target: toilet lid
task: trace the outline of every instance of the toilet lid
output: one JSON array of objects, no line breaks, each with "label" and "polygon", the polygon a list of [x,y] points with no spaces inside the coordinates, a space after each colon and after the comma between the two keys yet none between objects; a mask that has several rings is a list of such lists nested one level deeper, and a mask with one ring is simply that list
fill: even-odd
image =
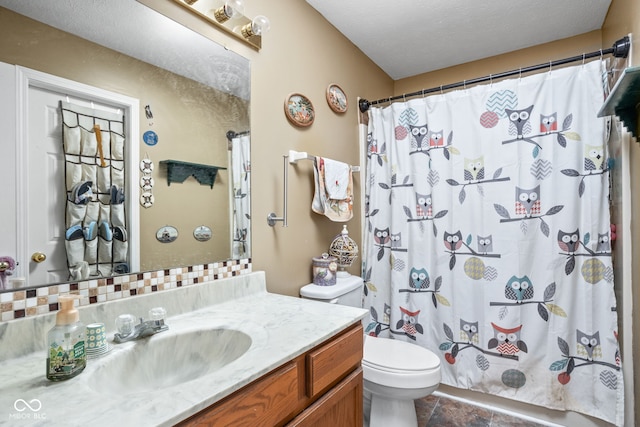
[{"label": "toilet lid", "polygon": [[423,371],[437,369],[440,365],[440,359],[432,352],[415,344],[408,343],[392,339],[378,338],[365,335],[364,352],[362,363],[377,369],[388,371]]}]

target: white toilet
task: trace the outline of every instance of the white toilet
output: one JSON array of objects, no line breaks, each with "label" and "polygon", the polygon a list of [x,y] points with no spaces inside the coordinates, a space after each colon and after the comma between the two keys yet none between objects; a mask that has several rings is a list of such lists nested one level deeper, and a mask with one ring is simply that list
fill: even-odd
[{"label": "white toilet", "polygon": [[[373,337],[365,334],[362,365],[364,381],[364,410],[365,426],[374,427],[417,427],[417,418],[413,401],[431,394],[438,386],[441,379],[440,360],[434,353],[417,345],[398,340]],[[357,307],[362,307],[362,293],[363,283],[360,277],[353,276],[339,277],[336,284],[332,286],[319,286],[312,283],[301,288],[300,294],[303,298]]]}]

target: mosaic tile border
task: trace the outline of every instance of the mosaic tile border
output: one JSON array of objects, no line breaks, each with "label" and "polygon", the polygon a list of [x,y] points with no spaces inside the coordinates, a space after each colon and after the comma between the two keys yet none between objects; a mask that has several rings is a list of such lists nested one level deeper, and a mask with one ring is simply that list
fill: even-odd
[{"label": "mosaic tile border", "polygon": [[10,291],[0,294],[0,322],[51,313],[58,310],[58,295],[71,292],[80,295],[79,305],[83,306],[142,295],[195,284],[208,282],[251,273],[252,269],[251,259],[239,259],[200,265],[195,265],[99,279],[95,279],[74,283],[66,283],[32,289]]}]

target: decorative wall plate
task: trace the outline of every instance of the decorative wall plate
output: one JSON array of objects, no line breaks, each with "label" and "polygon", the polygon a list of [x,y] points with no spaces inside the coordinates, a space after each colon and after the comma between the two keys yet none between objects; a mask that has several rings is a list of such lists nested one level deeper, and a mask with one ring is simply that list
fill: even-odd
[{"label": "decorative wall plate", "polygon": [[284,110],[287,117],[294,125],[302,127],[310,126],[313,122],[315,118],[315,112],[311,101],[303,95],[296,93],[291,94],[285,99]]},{"label": "decorative wall plate", "polygon": [[145,144],[149,146],[155,146],[158,142],[158,135],[153,131],[149,130],[144,133],[142,138]]},{"label": "decorative wall plate", "polygon": [[142,173],[149,174],[154,170],[154,165],[152,160],[147,157],[143,158],[140,162],[140,169]]},{"label": "decorative wall plate", "polygon": [[210,228],[206,226],[203,225],[195,228],[193,234],[195,239],[201,242],[204,242],[210,240],[212,236],[212,232]]},{"label": "decorative wall plate", "polygon": [[153,177],[147,175],[143,175],[140,179],[140,187],[144,190],[150,190],[152,189],[154,185],[154,181]]},{"label": "decorative wall plate", "polygon": [[152,193],[148,191],[144,191],[140,196],[140,204],[145,208],[150,208],[154,203],[154,197]]},{"label": "decorative wall plate", "polygon": [[172,226],[166,226],[159,228],[156,234],[157,240],[162,243],[170,243],[176,240],[178,236],[178,232],[176,228]]},{"label": "decorative wall plate", "polygon": [[343,90],[336,84],[332,84],[328,86],[326,93],[327,102],[332,110],[338,113],[343,113],[347,111],[348,106],[348,102],[347,97]]}]

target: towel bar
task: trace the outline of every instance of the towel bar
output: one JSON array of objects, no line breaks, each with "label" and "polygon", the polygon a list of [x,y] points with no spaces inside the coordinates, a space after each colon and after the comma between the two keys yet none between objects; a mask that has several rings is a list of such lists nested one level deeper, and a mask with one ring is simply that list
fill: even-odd
[{"label": "towel bar", "polygon": [[[306,153],[308,152],[300,152],[292,150],[289,150],[288,155],[283,155],[284,182],[283,201],[283,217],[278,217],[276,213],[272,212],[268,214],[267,219],[268,225],[273,227],[278,222],[283,221],[283,227],[288,227],[287,219],[288,185],[288,170],[287,163],[296,164],[298,160],[314,160],[316,156],[311,156]],[[351,166],[351,172],[360,172],[360,166]]]},{"label": "towel bar", "polygon": [[[297,163],[298,160],[313,160],[317,157],[316,156],[308,155],[308,153],[306,152],[300,152],[292,150],[289,150],[288,159],[289,157],[289,163]],[[351,171],[354,172],[360,172],[360,166],[351,166]]]}]

